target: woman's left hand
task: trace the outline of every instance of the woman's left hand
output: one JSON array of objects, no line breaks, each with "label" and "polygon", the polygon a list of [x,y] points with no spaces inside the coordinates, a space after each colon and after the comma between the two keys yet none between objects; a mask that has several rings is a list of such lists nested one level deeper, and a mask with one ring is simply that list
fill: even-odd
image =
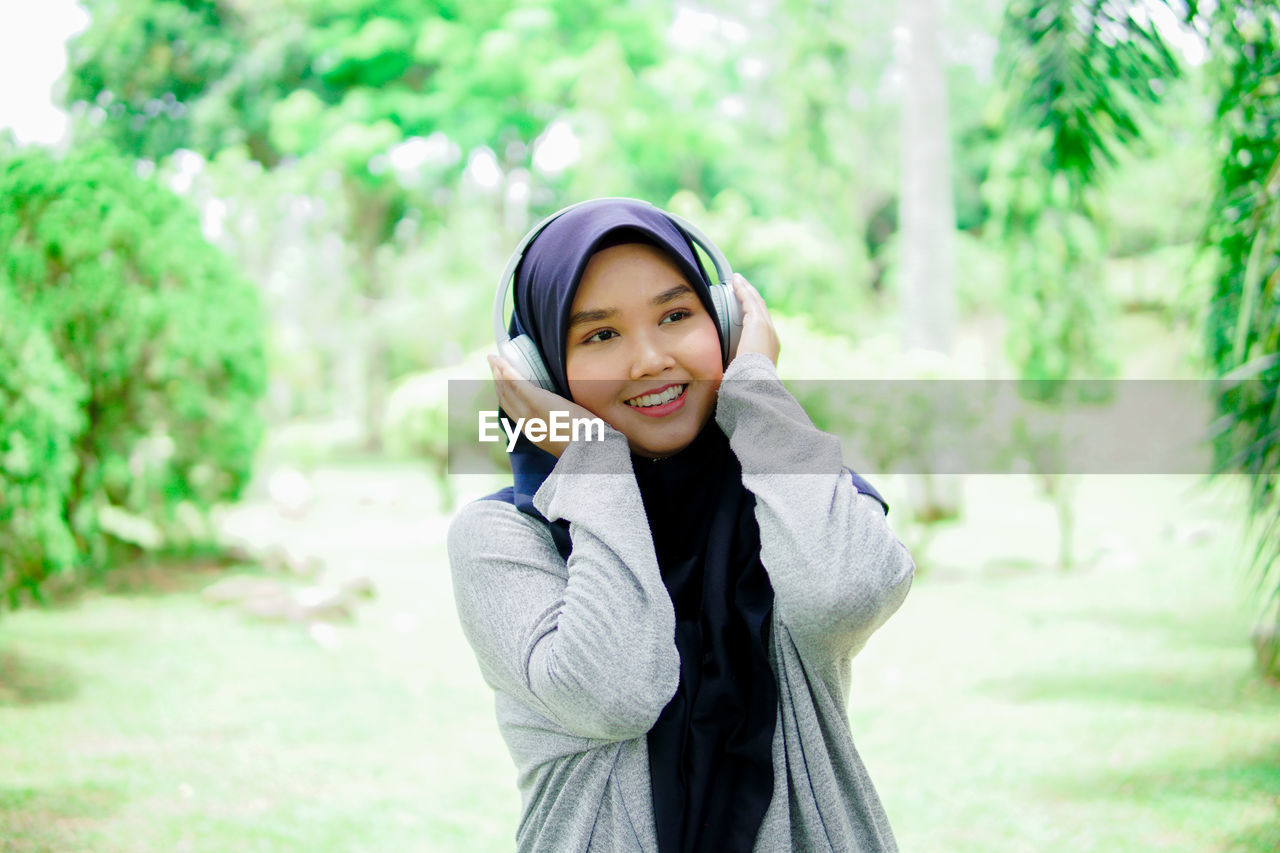
[{"label": "woman's left hand", "polygon": [[780,348],[779,339],[763,299],[758,290],[739,274],[733,275],[733,286],[743,310],[743,328],[739,339],[735,357],[754,352],[765,354],[776,366]]}]

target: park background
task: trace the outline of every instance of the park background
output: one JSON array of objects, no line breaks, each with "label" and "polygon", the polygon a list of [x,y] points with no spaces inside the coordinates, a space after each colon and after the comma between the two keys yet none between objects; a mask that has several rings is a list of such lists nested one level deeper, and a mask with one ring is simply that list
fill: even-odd
[{"label": "park background", "polygon": [[[454,507],[501,484],[502,476],[448,476],[444,412],[449,379],[484,379],[491,297],[507,254],[531,223],[567,203],[599,195],[635,195],[690,217],[762,291],[780,327],[787,380],[1009,381],[1041,416],[990,441],[1008,454],[1001,469],[930,476],[935,420],[906,405],[868,421],[850,399],[805,399],[819,424],[841,435],[893,507],[890,520],[919,563],[910,598],[855,661],[851,727],[904,850],[1273,850],[1280,847],[1280,703],[1276,664],[1280,340],[1280,10],[1263,0],[793,2],[232,0],[67,0],[0,12],[0,320],[0,848],[7,850],[510,850],[520,804],[487,691],[455,619],[443,541]],[[1053,425],[1077,406],[1083,378],[1178,379],[1205,387],[1204,406],[1177,414],[1204,428],[1204,469],[1115,474],[1072,470]]]}]

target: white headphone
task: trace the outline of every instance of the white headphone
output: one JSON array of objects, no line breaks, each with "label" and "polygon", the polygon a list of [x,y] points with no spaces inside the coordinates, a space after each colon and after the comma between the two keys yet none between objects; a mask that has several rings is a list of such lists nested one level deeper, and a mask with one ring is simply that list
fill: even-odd
[{"label": "white headphone", "polygon": [[554,391],[555,385],[539,351],[530,337],[523,334],[511,339],[505,319],[505,301],[508,290],[512,288],[514,274],[529,245],[550,223],[565,213],[583,205],[606,201],[624,201],[642,204],[655,210],[670,220],[691,242],[705,251],[715,267],[718,283],[710,286],[711,300],[722,343],[722,356],[726,365],[735,354],[742,327],[742,310],[732,285],[733,273],[725,257],[712,241],[690,222],[642,200],[620,197],[610,197],[590,200],[568,206],[546,218],[527,233],[512,254],[502,274],[495,297],[493,311],[494,334],[500,355],[525,378],[547,390]]}]

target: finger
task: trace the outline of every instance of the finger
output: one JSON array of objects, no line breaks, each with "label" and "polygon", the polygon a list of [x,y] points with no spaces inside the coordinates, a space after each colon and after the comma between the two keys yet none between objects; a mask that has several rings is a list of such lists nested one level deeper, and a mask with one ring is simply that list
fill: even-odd
[{"label": "finger", "polygon": [[494,371],[495,378],[501,381],[508,390],[516,388],[522,383],[528,384],[524,377],[507,361],[500,356],[489,356],[490,364]]},{"label": "finger", "polygon": [[514,371],[508,362],[499,356],[489,355],[488,360],[494,381],[500,407],[510,413],[519,402],[513,392],[513,384],[515,380]]},{"label": "finger", "polygon": [[499,385],[503,388],[506,404],[502,407],[515,416],[542,416],[551,406],[556,398],[547,391],[521,375],[509,362],[499,359],[501,372]]},{"label": "finger", "polygon": [[495,370],[497,374],[505,379],[518,378],[518,373],[512,365],[503,356],[490,354],[488,358],[490,364]]},{"label": "finger", "polygon": [[740,274],[735,274],[734,280],[738,288],[738,292],[749,299],[763,303],[763,298],[757,289],[745,277]]},{"label": "finger", "polygon": [[504,378],[504,362],[500,357],[493,355],[488,355],[487,359],[493,378],[497,381]]},{"label": "finger", "polygon": [[735,282],[740,303],[743,309],[744,321],[749,314],[753,319],[759,316],[767,316],[767,308],[762,297],[756,289],[742,276],[735,274]]}]

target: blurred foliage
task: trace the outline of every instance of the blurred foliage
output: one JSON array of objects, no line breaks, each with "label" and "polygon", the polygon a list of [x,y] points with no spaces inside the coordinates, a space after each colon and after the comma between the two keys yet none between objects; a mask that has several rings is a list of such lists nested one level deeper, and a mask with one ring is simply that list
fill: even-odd
[{"label": "blurred foliage", "polygon": [[1071,386],[1064,380],[1107,377],[1115,372],[1115,355],[1108,343],[1108,302],[1102,285],[1101,262],[1105,252],[1103,237],[1088,211],[1071,202],[1072,187],[1063,175],[1044,171],[1040,163],[1053,139],[1047,131],[1036,134],[1016,134],[998,148],[986,189],[992,216],[990,235],[1000,246],[1007,264],[1004,308],[1009,320],[1005,346],[1019,378],[1033,380],[1020,387],[1047,402],[1054,402]]},{"label": "blurred foliage", "polygon": [[491,338],[491,330],[483,321],[492,302],[493,259],[503,250],[503,232],[494,225],[491,206],[460,198],[448,205],[451,228],[429,225],[418,210],[408,210],[389,241],[376,249],[374,260],[383,274],[383,297],[371,306],[348,274],[357,252],[342,236],[348,214],[346,196],[322,191],[339,187],[336,173],[316,179],[299,163],[282,163],[269,171],[245,155],[243,149],[228,149],[209,162],[189,151],[171,159],[163,174],[205,210],[206,228],[260,287],[271,321],[268,344],[272,369],[268,413],[274,422],[335,416],[358,425],[362,377],[358,350],[365,334],[377,334],[386,348],[388,377],[400,377],[429,365],[448,365]]},{"label": "blurred foliage", "polygon": [[1117,154],[1117,162],[1108,172],[1096,196],[1093,212],[1106,235],[1110,255],[1127,257],[1155,251],[1164,247],[1198,243],[1203,235],[1206,201],[1213,193],[1213,173],[1217,167],[1211,132],[1214,105],[1206,92],[1208,81],[1204,67],[1190,69],[1183,78],[1170,83],[1161,103],[1152,106],[1142,137]]},{"label": "blurred foliage", "polygon": [[[880,473],[918,473],[936,470],[950,473],[959,461],[947,455],[964,446],[963,439],[990,414],[980,392],[994,387],[942,380],[960,380],[966,375],[963,365],[927,349],[898,352],[890,335],[871,336],[857,342],[824,333],[803,317],[777,316],[774,322],[786,342],[778,370],[817,427],[839,437],[853,456],[849,463],[862,470]],[[992,435],[992,446],[1007,447],[1008,443]]]},{"label": "blurred foliage", "polygon": [[768,217],[753,214],[748,200],[739,192],[727,189],[705,206],[693,192],[681,192],[670,200],[669,209],[697,224],[704,232],[716,235],[715,240],[736,271],[758,285],[771,307],[780,313],[809,315],[820,328],[855,336],[866,321],[873,295],[865,285],[872,271],[862,241],[841,239],[823,223],[776,215]]},{"label": "blurred foliage", "polygon": [[[1214,459],[1219,470],[1247,473],[1251,482],[1251,512],[1258,540],[1252,561],[1259,577],[1264,620],[1280,627],[1280,491],[1276,490],[1280,467],[1280,404],[1276,403],[1280,380],[1280,10],[1274,3],[1237,0],[1219,5],[1210,18],[1217,78],[1221,94],[1216,113],[1222,158],[1211,222],[1206,238],[1219,261],[1206,322],[1206,346],[1211,363],[1228,380],[1216,402],[1219,413]],[[1274,656],[1271,661],[1273,676],[1280,677]]]},{"label": "blurred foliage", "polygon": [[[457,363],[488,340],[488,304],[506,253],[532,221],[569,202],[600,195],[638,195],[696,220],[779,313],[804,321],[797,345],[836,346],[828,364],[845,373],[873,363],[861,342],[878,340],[893,354],[892,284],[904,250],[897,233],[903,36],[893,4],[628,0],[433,0],[86,0],[92,24],[71,43],[66,99],[76,119],[76,144],[105,136],[202,207],[206,232],[258,283],[270,317],[271,419],[332,419],[343,436],[357,432],[431,460],[434,387],[419,376]],[[1007,317],[1006,358],[1036,398],[1055,404],[1071,378],[1112,375],[1123,347],[1109,331],[1113,310],[1157,310],[1170,323],[1206,322],[1210,359],[1220,370],[1275,370],[1275,307],[1277,111],[1274,4],[1258,2],[1118,4],[1107,0],[951,0],[940,23],[948,96],[956,211],[958,304],[969,316]],[[1259,478],[1256,505],[1274,504],[1263,472],[1274,471],[1274,412],[1266,395],[1244,400],[1237,391],[1222,453]],[[1207,250],[1192,256],[1204,229],[1208,174],[1221,172]],[[1177,43],[1188,58],[1205,43],[1212,61],[1197,70],[1180,69],[1170,32],[1181,20]],[[1028,434],[1022,451],[1039,453],[1053,442]],[[145,540],[150,533],[121,521],[122,535]]]},{"label": "blurred foliage", "polygon": [[1138,7],[1101,0],[1012,0],[1007,8],[1002,42],[1009,83],[1006,95],[1011,126],[1047,133],[1049,140],[1028,152],[1045,172],[1065,178],[1073,204],[1079,205],[1081,192],[1099,183],[1102,168],[1116,165],[1122,148],[1139,136],[1145,108],[1159,99],[1169,81],[1179,74],[1178,64],[1148,15]]},{"label": "blurred foliage", "polygon": [[1115,373],[1115,357],[1108,347],[1107,302],[1101,287],[1100,262],[1107,249],[1095,219],[1096,193],[1105,169],[1117,164],[1122,149],[1139,135],[1145,109],[1156,101],[1180,68],[1147,14],[1138,8],[1094,0],[1014,0],[1008,6],[1003,25],[1001,64],[1007,86],[1001,94],[1006,133],[996,149],[986,190],[996,238],[1008,252],[1011,324],[1007,341],[1012,361],[1023,378],[1036,380],[1024,386],[1046,402],[1055,401],[1066,387],[1063,380],[1085,376],[1101,378]]},{"label": "blurred foliage", "polygon": [[463,360],[446,368],[407,374],[396,383],[390,395],[383,442],[390,453],[409,456],[424,461],[436,481],[442,512],[453,511],[457,485],[449,472],[483,473],[509,470],[505,441],[481,445],[475,441],[477,412],[498,409],[487,357],[488,345],[467,354]]},{"label": "blurred foliage", "polygon": [[[395,248],[396,233],[419,229],[423,237],[450,240],[442,226],[465,167],[477,164],[503,192],[496,202],[505,245],[527,224],[528,205],[560,202],[551,182],[535,180],[537,141],[555,119],[610,129],[603,142],[614,162],[632,164],[635,170],[620,181],[626,190],[662,200],[690,183],[715,190],[727,183],[731,162],[710,152],[732,150],[732,139],[673,97],[696,83],[676,68],[649,74],[662,57],[670,7],[652,2],[441,3],[352,1],[237,4],[168,0],[89,3],[93,24],[71,46],[69,99],[80,106],[80,136],[104,135],[146,158],[159,159],[183,147],[210,157],[237,148],[268,169],[298,166],[320,183],[337,178],[325,200],[342,211],[338,229],[350,251],[344,272],[353,285],[347,350],[368,440],[375,447],[396,353],[387,318],[395,316],[394,267],[383,248]],[[429,279],[420,299],[447,299],[444,288]],[[666,146],[654,147],[649,129],[655,121],[664,126]]]},{"label": "blurred foliage", "polygon": [[[984,192],[991,214],[991,235],[1007,256],[1008,291],[1004,308],[1010,317],[1005,346],[1020,379],[1019,394],[1051,405],[1106,401],[1085,397],[1108,386],[1067,380],[1111,377],[1118,369],[1110,328],[1111,303],[1104,287],[1103,260],[1108,250],[1098,214],[1098,189],[1125,149],[1139,137],[1147,112],[1181,70],[1145,8],[1099,0],[1011,0],[1003,20],[1000,61],[1004,86],[996,95],[1004,132],[996,146]],[[1015,443],[1026,449],[1045,493],[1053,500],[1059,518],[1061,568],[1072,565],[1073,510],[1062,460],[1063,441],[1051,419],[1047,428],[1028,421],[1015,430]],[[1066,399],[1069,393],[1085,399]]]},{"label": "blurred foliage", "polygon": [[[1109,298],[1120,310],[1128,312],[1146,311],[1159,315],[1167,326],[1202,329],[1211,291],[1214,287],[1216,259],[1211,252],[1205,252],[1199,242],[1159,246],[1138,255],[1113,257],[1106,260],[1103,272]],[[1182,354],[1189,366],[1194,366],[1198,376],[1206,373],[1204,353],[1195,348]]]},{"label": "blurred foliage", "polygon": [[0,270],[0,390],[0,609],[17,607],[22,601],[40,598],[40,585],[49,577],[73,570],[76,560],[76,546],[67,522],[67,503],[77,465],[74,444],[86,426],[82,404],[86,394],[85,385],[64,366],[45,331],[13,292],[7,274]]},{"label": "blurred foliage", "polygon": [[[245,51],[244,37],[233,24],[230,4],[172,2],[154,3],[127,2],[119,3],[85,2],[84,6],[98,24],[84,32],[70,49],[70,61],[79,70],[68,77],[67,99],[86,122],[113,128],[111,135],[122,150],[153,159],[187,143],[199,126],[192,104],[212,80],[226,75]],[[107,9],[111,11],[110,20],[102,20]]]},{"label": "blurred foliage", "polygon": [[[6,246],[0,269],[17,301],[18,314],[45,331],[62,364],[84,387],[83,415],[88,428],[66,432],[74,441],[74,462],[65,507],[82,558],[92,567],[105,568],[111,544],[153,545],[156,525],[172,540],[200,539],[199,511],[218,501],[236,498],[244,488],[264,425],[256,408],[265,386],[262,318],[257,291],[220,252],[206,243],[193,210],[171,192],[135,174],[128,163],[106,147],[93,147],[58,159],[39,151],[19,152],[0,167],[0,245]],[[62,381],[50,381],[50,389],[76,387]],[[53,459],[54,471],[64,471],[63,462]],[[55,370],[35,362],[31,369]]]},{"label": "blurred foliage", "polygon": [[[874,13],[840,4],[709,4],[697,7],[657,2],[598,4],[583,0],[434,5],[355,2],[228,4],[133,0],[90,5],[94,23],[72,46],[69,100],[80,114],[79,135],[103,134],[154,160],[182,146],[209,156],[238,146],[271,170],[300,158],[326,202],[345,195],[341,232],[352,249],[347,271],[371,318],[384,308],[395,273],[377,260],[380,246],[402,253],[446,230],[458,246],[459,214],[476,206],[488,210],[486,228],[507,248],[532,219],[574,199],[603,194],[637,195],[664,204],[682,193],[713,209],[727,190],[740,219],[753,219],[753,238],[776,230],[768,263],[734,262],[787,310],[809,313],[835,331],[855,313],[860,295],[879,280],[868,259],[883,241],[870,221],[896,194],[896,102],[890,66],[892,10]],[[962,104],[984,99],[982,30],[997,4],[975,0],[954,15],[962,49],[955,81]],[[206,63],[203,82],[171,92],[155,62],[172,61],[179,76],[194,66],[167,47],[177,26],[190,27],[179,43],[199,43],[207,21],[218,20],[218,43],[237,46],[230,64]],[[494,173],[492,190],[464,199],[463,171],[477,163]],[[539,159],[558,139],[574,150],[570,163],[554,164]],[[341,188],[320,189],[325,174],[338,176]],[[396,356],[389,355],[383,369],[395,377]],[[394,240],[397,229],[412,231],[410,242]],[[980,117],[971,109],[962,113],[966,127]],[[485,267],[501,268],[500,248]],[[159,111],[168,97],[183,107]],[[977,228],[980,209],[965,220]]]}]

